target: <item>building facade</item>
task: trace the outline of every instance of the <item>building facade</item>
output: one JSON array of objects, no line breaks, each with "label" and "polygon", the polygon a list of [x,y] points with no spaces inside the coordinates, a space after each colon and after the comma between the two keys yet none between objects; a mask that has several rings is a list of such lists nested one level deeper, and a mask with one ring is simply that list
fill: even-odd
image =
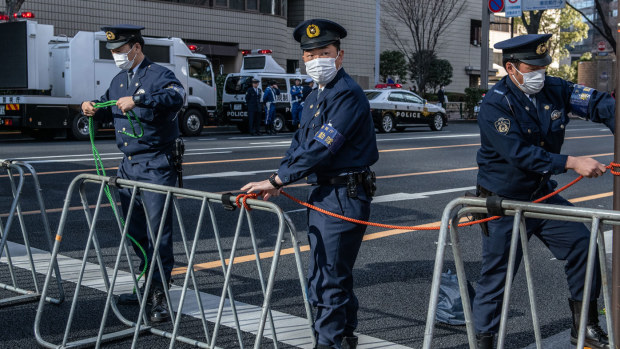
[{"label": "building facade", "polygon": [[[341,47],[345,52],[345,68],[364,88],[370,87],[374,84],[376,9],[377,0],[334,1],[318,0],[312,1],[292,0],[43,0],[26,0],[20,11],[32,11],[39,23],[55,25],[55,35],[73,36],[77,31],[99,31],[101,26],[128,23],[145,26],[144,35],[158,37],[180,37],[188,44],[193,44],[198,47],[197,51],[210,58],[216,71],[225,74],[239,71],[241,64],[241,50],[270,49],[275,60],[293,74],[297,68],[305,72],[298,43],[293,40],[292,33],[295,27],[305,19],[314,18],[324,18],[333,20],[343,25],[349,32]],[[461,16],[452,23],[441,38],[437,53],[438,57],[449,60],[453,68],[453,83],[447,87],[448,91],[463,92],[464,88],[478,84],[480,64],[480,41],[473,38],[480,34],[481,4],[480,0],[466,0],[467,4]],[[386,33],[382,32],[379,46],[381,51],[395,48]]]}]

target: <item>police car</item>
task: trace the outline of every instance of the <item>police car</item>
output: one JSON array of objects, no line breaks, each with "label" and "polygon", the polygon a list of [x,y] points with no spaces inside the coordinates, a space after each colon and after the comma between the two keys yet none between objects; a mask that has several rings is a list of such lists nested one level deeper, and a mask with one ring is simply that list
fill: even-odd
[{"label": "police car", "polygon": [[[243,60],[240,72],[227,75],[222,96],[222,107],[227,123],[235,124],[241,132],[249,132],[247,106],[245,100],[245,94],[248,88],[252,87],[252,79],[259,79],[261,90],[264,94],[270,80],[276,83],[281,92],[276,98],[276,112],[273,122],[274,129],[278,132],[283,131],[287,128],[292,131],[296,129],[292,124],[292,101],[290,97],[290,88],[295,85],[295,79],[305,80],[308,76],[299,73],[289,74],[271,57],[272,50],[262,50],[243,51]],[[260,116],[262,125],[264,125],[264,110]]]},{"label": "police car", "polygon": [[402,131],[407,127],[421,124],[430,126],[433,131],[441,131],[447,124],[447,115],[445,110],[441,107],[437,105],[427,103],[427,101],[416,94],[405,90],[392,88],[388,89],[376,88],[377,89],[364,90],[369,101],[372,115],[375,126],[381,133],[390,132],[394,130]]}]

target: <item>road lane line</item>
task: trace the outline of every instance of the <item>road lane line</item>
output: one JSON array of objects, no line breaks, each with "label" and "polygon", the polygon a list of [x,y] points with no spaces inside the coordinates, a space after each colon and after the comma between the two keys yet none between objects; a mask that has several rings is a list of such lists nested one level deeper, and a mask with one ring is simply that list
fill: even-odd
[{"label": "road lane line", "polygon": [[[278,342],[301,348],[312,348],[312,340],[307,319],[272,310],[275,327],[277,331]],[[235,301],[239,321],[242,331],[256,335],[263,307]],[[77,284],[82,261],[59,254],[57,259],[63,281]],[[107,289],[102,277],[99,264],[87,263],[84,274],[82,285],[106,293]],[[216,320],[221,295],[216,295],[200,292],[206,320],[214,324]],[[11,242],[7,242],[13,264],[22,269],[31,270],[25,246]],[[359,338],[358,348],[382,348],[407,349],[407,347],[377,338],[356,333]],[[133,281],[130,273],[119,270],[114,291],[115,295],[133,292]],[[48,271],[51,253],[39,249],[31,248],[35,264],[35,269],[39,271]],[[199,308],[193,293],[193,289],[188,288],[183,309],[183,314],[196,318],[200,318]],[[227,298],[221,322],[223,326],[235,328],[235,323],[230,306],[230,302]],[[177,311],[182,290],[180,286],[172,285],[170,292],[173,309]],[[268,321],[263,337],[272,339],[269,322]],[[113,269],[106,267],[108,275],[113,275]],[[6,257],[3,257],[0,262],[7,264]],[[298,301],[302,302],[302,295],[299,293]]]}]

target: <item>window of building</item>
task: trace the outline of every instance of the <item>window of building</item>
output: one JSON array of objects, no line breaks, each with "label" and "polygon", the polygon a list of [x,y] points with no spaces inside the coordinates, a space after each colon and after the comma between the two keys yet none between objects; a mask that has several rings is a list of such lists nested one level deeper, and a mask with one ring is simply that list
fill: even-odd
[{"label": "window of building", "polygon": [[299,23],[303,22],[304,18],[304,0],[287,0],[287,12],[285,13],[287,17],[287,26],[291,28],[295,28]]},{"label": "window of building", "polygon": [[251,11],[257,11],[258,9],[258,0],[246,0],[246,10]]},{"label": "window of building", "polygon": [[245,0],[229,0],[229,7],[230,9],[239,10],[245,10]]},{"label": "window of building", "polygon": [[228,7],[228,0],[215,0],[215,6],[222,7]]},{"label": "window of building", "polygon": [[481,21],[479,20],[474,20],[472,19],[470,23],[470,44],[476,46],[480,46],[481,38]]},{"label": "window of building", "polygon": [[272,1],[275,1],[273,0],[261,0],[260,3],[259,9],[261,13],[270,14],[272,13]]},{"label": "window of building", "polygon": [[287,60],[287,73],[294,74],[296,71],[299,67],[299,60]]}]

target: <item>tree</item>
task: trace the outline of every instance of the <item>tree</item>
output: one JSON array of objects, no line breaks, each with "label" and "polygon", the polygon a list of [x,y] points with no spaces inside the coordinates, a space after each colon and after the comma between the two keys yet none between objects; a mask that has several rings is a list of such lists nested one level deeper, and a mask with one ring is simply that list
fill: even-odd
[{"label": "tree", "polygon": [[[548,43],[549,54],[557,64],[561,59],[569,57],[570,53],[567,47],[573,47],[584,39],[588,37],[588,25],[581,21],[581,15],[570,7],[566,7],[562,9],[553,9],[542,11],[534,11],[523,14],[521,18],[516,20],[517,27],[517,31],[531,33],[530,30],[537,30],[532,33],[539,33],[554,34]],[[561,65],[557,68],[549,68],[550,75],[561,77],[568,80],[574,81],[572,77],[576,75],[576,65]],[[529,28],[522,22],[524,18],[530,22]],[[532,25],[536,20],[538,24],[538,28],[534,29]],[[532,15],[536,15],[537,19],[532,20]]]},{"label": "tree", "polygon": [[553,76],[559,77],[563,79],[577,83],[578,79],[578,66],[579,62],[590,61],[592,60],[592,55],[590,52],[586,52],[581,56],[579,60],[573,61],[570,66],[568,65],[560,65],[558,69],[549,67],[547,70],[548,75]]},{"label": "tree", "polygon": [[384,82],[387,82],[388,76],[397,77],[402,81],[406,81],[407,69],[407,62],[403,53],[397,50],[385,50],[380,55],[380,74]]},{"label": "tree", "polygon": [[9,17],[9,21],[14,21],[15,19],[13,16],[14,13],[17,13],[20,9],[25,0],[6,0],[6,13]]},{"label": "tree", "polygon": [[[383,0],[382,9],[386,15],[382,22],[382,26],[397,49],[405,55],[409,63],[412,76],[416,76],[415,80],[420,92],[424,92],[426,88],[427,74],[430,67],[431,58],[435,53],[439,39],[449,26],[463,11],[466,1],[458,0],[446,0],[442,1],[430,0]],[[403,24],[406,29],[401,31]],[[412,64],[422,64],[418,67]]]},{"label": "tree", "polygon": [[[566,2],[567,6],[578,12],[582,16],[587,20],[590,25],[600,33],[611,46],[613,49],[615,55],[616,53],[616,42],[614,34],[608,21],[608,15],[606,14],[610,12],[610,4],[611,0],[594,0],[595,6],[598,16],[600,20],[600,25],[595,24],[591,19],[586,16],[583,12],[576,8],[568,2]],[[615,26],[615,22],[613,25]]]},{"label": "tree", "polygon": [[451,79],[453,75],[453,68],[448,60],[440,59],[435,59],[431,61],[429,74],[427,82],[428,86],[435,91],[441,86],[447,86],[452,82]]}]

